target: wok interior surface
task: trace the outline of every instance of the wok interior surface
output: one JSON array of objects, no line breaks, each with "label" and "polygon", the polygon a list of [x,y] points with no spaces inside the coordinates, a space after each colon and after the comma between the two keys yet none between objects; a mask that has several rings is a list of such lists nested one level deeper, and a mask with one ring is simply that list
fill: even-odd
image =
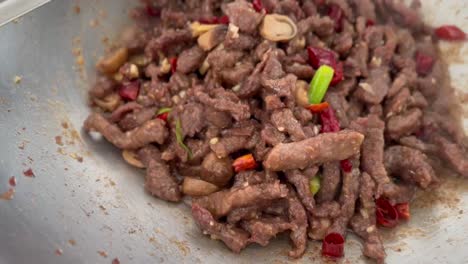
[{"label": "wok interior surface", "polygon": [[[94,76],[94,65],[106,46],[104,37],[111,39],[127,22],[128,1],[114,0],[110,6],[108,1],[54,1],[0,29],[0,55],[3,65],[0,75],[0,135],[3,144],[0,153],[0,193],[8,189],[8,179],[14,175],[18,181],[12,201],[0,201],[0,235],[2,239],[0,249],[0,263],[109,263],[116,257],[123,263],[167,262],[172,263],[215,263],[220,262],[235,263],[287,261],[287,239],[274,240],[268,247],[250,246],[239,255],[232,253],[219,242],[206,239],[193,223],[188,206],[184,204],[174,205],[154,198],[143,191],[143,175],[124,163],[119,152],[104,140],[96,141],[81,133],[82,122],[88,114],[87,89]],[[468,243],[468,232],[464,227],[468,222],[468,218],[462,212],[468,201],[468,183],[448,176],[448,181],[436,193],[421,199],[412,214],[412,221],[384,235],[388,263],[426,263],[430,261],[441,263],[462,263],[468,256],[464,249]],[[463,3],[448,1],[442,6],[434,1],[423,2],[427,17],[439,24],[450,22],[465,27]],[[466,83],[467,63],[466,48],[460,44],[447,44],[441,51],[450,53],[450,70],[455,86],[463,87]],[[346,259],[352,262],[364,262],[359,244],[353,236],[349,236],[346,248]],[[313,242],[299,263],[320,260],[320,243]],[[24,177],[23,172],[31,168],[35,178]]]}]

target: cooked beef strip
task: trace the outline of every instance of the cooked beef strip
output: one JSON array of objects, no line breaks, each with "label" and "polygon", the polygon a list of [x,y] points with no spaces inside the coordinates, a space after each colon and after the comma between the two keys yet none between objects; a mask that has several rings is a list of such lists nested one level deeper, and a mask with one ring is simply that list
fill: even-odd
[{"label": "cooked beef strip", "polygon": [[262,246],[267,246],[271,239],[275,237],[278,234],[292,228],[292,224],[286,218],[282,217],[270,217],[266,218],[262,217],[260,218],[244,221],[240,225],[251,235],[249,239],[249,243],[256,243]]},{"label": "cooked beef strip", "polygon": [[321,185],[320,189],[316,196],[317,202],[321,203],[333,201],[336,197],[341,180],[341,168],[339,162],[328,162],[323,164],[322,168],[322,172]]},{"label": "cooked beef strip", "polygon": [[239,253],[242,249],[246,247],[248,243],[249,235],[246,231],[235,227],[228,224],[224,224],[219,222],[215,220],[212,214],[206,209],[196,203],[192,203],[192,215],[194,219],[200,228],[214,239],[219,239],[223,241],[228,248],[235,252]]},{"label": "cooked beef strip", "polygon": [[468,158],[467,151],[463,150],[460,146],[448,140],[441,136],[436,135],[432,138],[434,142],[438,147],[440,155],[444,160],[448,162],[453,169],[463,177],[468,177]]},{"label": "cooked beef strip", "polygon": [[312,213],[314,209],[315,203],[314,198],[310,190],[310,179],[316,175],[318,168],[314,166],[313,168],[306,170],[303,172],[298,170],[288,171],[286,173],[286,179],[296,188],[297,194],[303,205],[308,212]]},{"label": "cooked beef strip", "polygon": [[196,199],[194,202],[210,211],[214,217],[218,218],[226,215],[233,209],[255,204],[256,203],[263,200],[272,200],[286,197],[288,193],[286,186],[281,184],[278,181],[273,183],[264,183],[250,186],[250,185],[232,188],[233,189],[223,190],[201,198]]},{"label": "cooked beef strip", "polygon": [[331,133],[321,134],[315,137],[301,141],[290,143],[280,143],[273,148],[267,156],[264,165],[266,169],[277,171],[281,170],[302,169],[312,165],[332,161],[344,160],[357,153],[359,150],[364,137],[362,134],[352,131],[343,131],[336,133]]},{"label": "cooked beef strip", "polygon": [[101,114],[93,113],[86,120],[84,124],[85,130],[90,131],[92,130],[98,132],[103,135],[106,139],[117,147],[123,149],[138,149],[150,143],[156,142],[162,144],[169,134],[165,126],[165,122],[159,119],[156,119],[148,121],[141,126],[125,133],[122,132],[116,125],[112,124],[105,118]]},{"label": "cooked beef strip", "polygon": [[385,166],[389,174],[398,177],[407,182],[415,184],[422,188],[428,188],[432,184],[436,184],[438,180],[433,169],[432,168],[426,155],[417,150],[402,146],[393,146],[385,150]]},{"label": "cooked beef strip", "polygon": [[182,196],[177,181],[174,176],[172,176],[168,166],[165,162],[160,159],[160,153],[158,149],[151,145],[149,145],[139,150],[139,156],[146,168],[145,189],[152,194],[164,200],[173,202],[177,202],[181,200]]},{"label": "cooked beef strip", "polygon": [[377,261],[383,263],[385,256],[385,252],[376,224],[375,211],[374,194],[376,186],[370,175],[364,172],[361,176],[359,184],[360,188],[359,195],[359,200],[358,213],[354,215],[351,221],[351,228],[356,234],[364,240],[364,249],[363,251],[364,255]]},{"label": "cooked beef strip", "polygon": [[293,189],[289,189],[288,200],[289,207],[288,212],[288,216],[292,226],[290,236],[294,248],[289,252],[289,256],[294,258],[298,258],[302,256],[305,252],[307,244],[307,230],[308,224],[306,212],[303,205],[302,205]]}]

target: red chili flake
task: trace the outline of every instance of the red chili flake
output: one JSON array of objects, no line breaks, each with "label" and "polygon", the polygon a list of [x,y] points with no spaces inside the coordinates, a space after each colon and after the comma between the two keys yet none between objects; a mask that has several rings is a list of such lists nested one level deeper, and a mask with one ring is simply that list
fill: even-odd
[{"label": "red chili flake", "polygon": [[254,7],[255,11],[259,12],[263,11],[261,10],[264,9],[263,5],[262,0],[253,0],[252,5],[253,3],[253,9]]},{"label": "red chili flake", "polygon": [[376,219],[378,224],[384,227],[386,227],[390,228],[395,227],[398,223],[398,219],[399,219],[397,210],[395,208],[387,199],[381,197],[381,198],[377,199],[375,203],[376,203]]},{"label": "red chili flake", "polygon": [[338,61],[334,53],[330,50],[322,48],[316,47],[308,47],[307,49],[309,60],[311,65],[316,69],[323,65],[328,65],[334,69],[334,75],[330,85],[335,85],[343,80],[343,63]]},{"label": "red chili flake", "polygon": [[166,112],[158,115],[157,115],[156,119],[157,118],[167,122],[168,116],[169,116],[169,112]]},{"label": "red chili flake", "polygon": [[336,67],[333,67],[335,72],[332,80],[330,84],[332,86],[336,85],[341,82],[344,78],[343,68],[343,64],[342,62],[338,62],[335,66]]},{"label": "red chili flake", "polygon": [[319,113],[323,111],[324,109],[329,107],[329,103],[327,102],[321,102],[323,103],[316,104],[312,104],[307,107],[307,109],[311,111],[313,113]]},{"label": "red chili flake", "polygon": [[63,250],[61,249],[57,249],[56,248],[55,253],[57,256],[61,256],[63,254]]},{"label": "red chili flake", "polygon": [[222,16],[218,18],[218,22],[219,24],[223,24],[228,25],[230,22],[229,17],[225,15],[223,16]]},{"label": "red chili flake", "polygon": [[347,173],[350,173],[352,171],[353,167],[352,162],[348,159],[340,161],[340,165],[343,171]]},{"label": "red chili flake", "polygon": [[121,85],[119,90],[119,94],[123,99],[133,101],[137,99],[139,92],[140,87],[140,83],[137,79],[137,81],[129,82],[127,82]]},{"label": "red chili flake", "polygon": [[178,61],[177,57],[174,57],[170,59],[171,71],[173,73],[175,73],[177,70],[177,61]]},{"label": "red chili flake", "polygon": [[410,210],[409,203],[399,203],[401,204],[397,204],[394,206],[398,214],[398,217],[399,219],[408,220],[410,219]]},{"label": "red chili flake", "polygon": [[312,66],[316,69],[323,65],[328,65],[332,67],[336,66],[336,58],[334,53],[330,50],[322,48],[316,47],[308,47],[307,50],[309,59]]},{"label": "red chili flake", "polygon": [[145,10],[147,15],[151,17],[159,17],[161,13],[161,10],[150,4],[147,4]]},{"label": "red chili flake", "polygon": [[112,261],[112,264],[120,264],[120,262],[118,258],[114,258]]},{"label": "red chili flake", "polygon": [[334,111],[330,105],[329,107],[324,109],[320,114],[320,118],[322,126],[321,129],[321,133],[337,132],[340,131],[340,125],[338,119],[337,119]]},{"label": "red chili flake", "polygon": [[435,33],[439,39],[447,40],[448,41],[459,41],[466,40],[466,33],[463,31],[458,27],[454,25],[445,25],[435,29]]},{"label": "red chili flake", "polygon": [[335,27],[334,27],[336,32],[341,32],[343,29],[343,23],[344,15],[343,11],[339,5],[333,3],[329,5],[328,15],[335,23]]},{"label": "red chili flake", "polygon": [[201,18],[197,21],[203,24],[218,24],[219,22],[219,21],[218,17],[212,17],[208,18]]},{"label": "red chili flake", "polygon": [[337,233],[330,233],[323,239],[322,244],[322,255],[325,256],[334,258],[338,258],[343,257],[344,253],[344,244],[345,240],[343,236],[341,234]]},{"label": "red chili flake", "polygon": [[375,21],[371,19],[367,19],[366,22],[366,27],[374,26],[375,25]]},{"label": "red chili flake", "polygon": [[252,154],[249,154],[242,156],[234,160],[233,165],[235,172],[237,172],[254,169],[257,167],[257,164]]},{"label": "red chili flake", "polygon": [[423,76],[429,74],[431,71],[433,67],[434,63],[434,58],[421,52],[417,52],[415,56],[416,64],[416,70],[418,74]]},{"label": "red chili flake", "polygon": [[29,169],[23,172],[24,176],[29,177],[35,177],[35,175],[31,168],[29,168]]},{"label": "red chili flake", "polygon": [[9,178],[9,184],[11,187],[15,187],[17,184],[16,178],[13,176]]}]

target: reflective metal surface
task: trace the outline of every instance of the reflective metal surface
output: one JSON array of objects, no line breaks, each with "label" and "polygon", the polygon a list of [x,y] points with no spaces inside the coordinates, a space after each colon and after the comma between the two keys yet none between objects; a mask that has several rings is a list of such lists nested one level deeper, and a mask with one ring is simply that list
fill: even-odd
[{"label": "reflective metal surface", "polygon": [[[197,229],[191,219],[188,208],[185,204],[174,205],[154,199],[143,191],[143,173],[126,165],[117,151],[103,140],[95,141],[81,132],[81,125],[88,112],[86,90],[93,77],[93,65],[104,49],[105,36],[112,37],[127,21],[128,0],[88,1],[54,0],[17,21],[0,28],[0,193],[7,191],[9,178],[14,175],[17,180],[14,197],[9,201],[0,200],[0,263],[111,263],[115,257],[123,263],[282,263],[290,261],[286,257],[289,246],[285,238],[277,240],[267,247],[251,246],[239,255],[233,254],[219,242],[210,240]],[[414,206],[412,221],[384,235],[389,263],[467,263],[468,255],[468,215],[468,183],[450,178],[438,192],[427,195]],[[436,24],[449,23],[460,25],[468,32],[466,1],[431,1],[423,1],[427,17]],[[452,64],[450,69],[456,85],[466,87],[468,72],[467,47],[460,44],[445,44],[444,49]],[[364,262],[358,240],[349,235],[346,248],[346,259],[351,263]],[[320,260],[320,243],[310,243],[308,253],[298,263],[309,263]],[[34,171],[35,178],[25,177],[22,172],[30,168]]]}]

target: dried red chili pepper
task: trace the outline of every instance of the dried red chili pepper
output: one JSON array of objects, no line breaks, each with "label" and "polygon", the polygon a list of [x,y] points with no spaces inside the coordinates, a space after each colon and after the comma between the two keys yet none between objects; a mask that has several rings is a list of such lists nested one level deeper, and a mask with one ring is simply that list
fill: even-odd
[{"label": "dried red chili pepper", "polygon": [[418,74],[424,76],[430,73],[433,67],[434,63],[434,58],[421,52],[417,52],[415,56],[416,64],[416,70]]},{"label": "dried red chili pepper", "polygon": [[307,107],[308,111],[309,110],[313,113],[319,113],[323,111],[324,110],[329,107],[329,103],[327,102],[321,102],[323,103],[316,104],[312,104]]},{"label": "dried red chili pepper", "polygon": [[390,228],[394,227],[398,224],[398,220],[399,218],[398,213],[394,206],[386,199],[381,197],[382,198],[377,199],[375,203],[376,205],[376,219],[378,224],[384,227],[386,227]]},{"label": "dried red chili pepper", "polygon": [[333,68],[336,64],[336,58],[334,53],[330,50],[322,48],[316,47],[308,47],[307,50],[309,59],[312,66],[316,69],[323,65],[327,65]]},{"label": "dried red chili pepper", "polygon": [[321,129],[321,133],[337,132],[340,131],[340,125],[338,119],[337,119],[334,111],[330,105],[329,107],[324,109],[320,114],[320,118],[322,126]]},{"label": "dried red chili pepper", "polygon": [[263,5],[262,0],[253,0],[252,4],[254,9],[255,9],[255,11],[259,12],[263,11],[261,10],[264,9]]},{"label": "dried red chili pepper", "polygon": [[9,178],[9,184],[11,187],[15,187],[17,184],[16,178],[13,176]]},{"label": "dried red chili pepper", "polygon": [[159,17],[161,13],[161,10],[150,4],[147,4],[145,8],[146,14],[151,17]]},{"label": "dried red chili pepper", "polygon": [[137,80],[138,81],[128,82],[121,85],[119,90],[119,94],[123,99],[133,101],[137,99],[139,92],[140,86],[140,82]]},{"label": "dried red chili pepper", "polygon": [[325,256],[335,258],[339,258],[343,256],[344,254],[344,246],[345,240],[343,236],[341,234],[337,233],[330,233],[323,239],[322,244],[322,255]]},{"label": "dried red chili pepper", "polygon": [[375,25],[375,21],[371,19],[367,19],[366,22],[366,27],[374,26]]},{"label": "dried red chili pepper", "polygon": [[343,29],[343,23],[344,15],[343,11],[339,5],[333,3],[329,5],[328,14],[328,15],[335,23],[334,28],[336,32],[341,32]]},{"label": "dried red chili pepper", "polygon": [[165,112],[165,113],[160,114],[155,117],[159,119],[160,119],[167,122],[168,116],[169,116],[169,112]]},{"label": "dried red chili pepper", "polygon": [[218,22],[219,24],[223,24],[228,25],[230,22],[229,17],[227,15],[223,15],[225,16],[222,16],[218,18]]},{"label": "dried red chili pepper", "polygon": [[454,25],[445,25],[435,29],[435,33],[438,38],[441,39],[448,41],[459,41],[466,40],[466,33],[463,31],[458,27]]},{"label": "dried red chili pepper", "polygon": [[343,68],[343,64],[341,61],[336,63],[335,67],[333,67],[335,72],[332,80],[330,84],[332,86],[333,86],[341,82],[344,78]]},{"label": "dried red chili pepper", "polygon": [[316,47],[308,47],[307,49],[309,60],[311,65],[316,69],[323,65],[328,65],[334,69],[334,75],[330,85],[335,85],[343,80],[343,66],[342,62],[337,61],[336,55],[330,50],[322,48]]},{"label": "dried red chili pepper", "polygon": [[398,214],[398,217],[399,219],[408,220],[410,219],[410,212],[409,203],[399,203],[401,204],[397,204],[394,206]]},{"label": "dried red chili pepper", "polygon": [[254,169],[257,167],[257,164],[252,154],[249,154],[242,156],[234,160],[233,165],[235,172],[237,172]]},{"label": "dried red chili pepper", "polygon": [[340,161],[340,165],[343,171],[347,173],[350,173],[352,171],[353,167],[352,162],[348,159]]},{"label": "dried red chili pepper", "polygon": [[174,57],[169,60],[171,68],[171,72],[174,73],[177,71],[177,61],[178,61],[177,57]]}]

